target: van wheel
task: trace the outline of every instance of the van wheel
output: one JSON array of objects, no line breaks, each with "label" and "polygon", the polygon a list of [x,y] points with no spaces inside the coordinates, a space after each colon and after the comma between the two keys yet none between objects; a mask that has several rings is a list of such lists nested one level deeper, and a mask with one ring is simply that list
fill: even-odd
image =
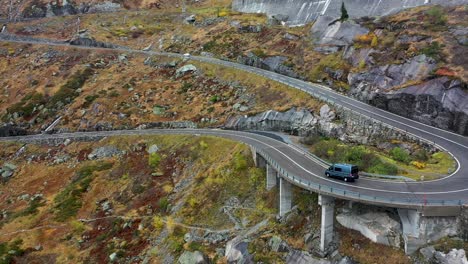
[{"label": "van wheel", "polygon": [[345,182],[348,182],[348,178],[346,176],[344,179]]},{"label": "van wheel", "polygon": [[330,174],[328,173],[325,174],[326,177],[330,177]]}]

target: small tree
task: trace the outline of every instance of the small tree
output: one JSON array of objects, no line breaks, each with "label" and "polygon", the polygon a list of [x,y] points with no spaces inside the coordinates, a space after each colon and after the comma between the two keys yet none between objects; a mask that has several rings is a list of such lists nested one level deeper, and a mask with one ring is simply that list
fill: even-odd
[{"label": "small tree", "polygon": [[375,35],[374,35],[371,42],[371,47],[376,47],[378,44],[378,37]]},{"label": "small tree", "polygon": [[345,6],[344,2],[342,2],[341,10],[341,14],[340,21],[342,22],[348,19],[349,17],[347,10]]}]

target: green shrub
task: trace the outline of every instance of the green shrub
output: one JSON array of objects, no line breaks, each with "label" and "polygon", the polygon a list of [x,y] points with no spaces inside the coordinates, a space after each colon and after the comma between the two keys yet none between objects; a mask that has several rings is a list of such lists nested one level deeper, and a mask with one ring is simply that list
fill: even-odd
[{"label": "green shrub", "polygon": [[254,55],[260,58],[266,58],[267,56],[267,55],[264,50],[260,49],[255,49],[251,51]]},{"label": "green shrub", "polygon": [[82,106],[82,107],[86,108],[90,106],[95,99],[99,98],[99,96],[97,95],[89,95],[85,97],[85,101]]},{"label": "green shrub", "polygon": [[247,161],[245,157],[245,156],[240,153],[236,153],[234,157],[234,163],[236,171],[242,171],[246,169],[248,165]]},{"label": "green shrub", "polygon": [[170,203],[169,202],[168,198],[166,197],[162,197],[164,198],[159,199],[158,204],[158,206],[161,211],[162,212],[166,212],[168,208]]},{"label": "green shrub", "polygon": [[418,149],[418,150],[414,152],[412,156],[414,160],[419,161],[420,161],[424,162],[429,160],[429,155],[425,149]]},{"label": "green shrub", "polygon": [[21,211],[13,215],[13,218],[31,215],[35,214],[38,212],[38,208],[45,205],[45,201],[43,201],[40,197],[29,201],[29,203],[28,207]]},{"label": "green shrub", "polygon": [[208,42],[203,45],[203,50],[208,51],[210,51],[214,49],[217,45],[216,40],[212,40]]},{"label": "green shrub", "polygon": [[0,243],[0,264],[5,264],[16,263],[14,257],[21,256],[25,254],[25,250],[21,248],[23,241],[22,239],[16,239],[10,243],[6,242],[2,243]]},{"label": "green shrub", "polygon": [[191,87],[192,89],[193,84],[192,83],[184,82],[178,92],[179,94],[186,93]]},{"label": "green shrub", "polygon": [[326,67],[335,70],[341,69],[345,70],[349,68],[349,66],[346,61],[343,60],[340,53],[334,53],[321,58],[320,62],[315,66],[312,69],[310,76],[311,79],[315,81],[316,80],[320,80],[326,77],[327,75],[324,71]]},{"label": "green shrub", "polygon": [[212,95],[214,96],[210,97],[209,101],[212,103],[215,103],[219,101],[219,97],[216,95]]},{"label": "green shrub", "polygon": [[154,152],[156,153],[151,153],[149,156],[148,162],[149,166],[155,169],[158,167],[161,160],[161,156],[158,153]]},{"label": "green shrub", "polygon": [[112,91],[107,95],[111,98],[119,97],[120,95],[120,93],[116,91]]},{"label": "green shrub", "polygon": [[394,160],[399,161],[404,163],[408,163],[410,161],[410,157],[408,152],[407,151],[400,148],[398,147],[394,147],[390,152],[390,154]]},{"label": "green shrub", "polygon": [[85,83],[92,75],[95,72],[90,68],[86,68],[85,70],[77,72],[69,78],[69,79],[65,84],[61,86],[57,92],[51,97],[48,104],[49,108],[56,107],[59,102],[66,104],[70,103],[76,98],[78,94],[77,94],[76,90],[82,87]]},{"label": "green shrub", "polygon": [[430,26],[442,26],[446,24],[447,20],[447,18],[445,12],[441,7],[437,6],[434,6],[429,9],[426,13],[428,17],[429,21],[428,21]]},{"label": "green shrub", "polygon": [[373,173],[387,175],[395,175],[398,173],[398,169],[395,165],[381,162],[381,163],[369,168],[366,172]]},{"label": "green shrub", "polygon": [[421,49],[419,52],[420,54],[424,54],[427,56],[432,58],[436,60],[440,60],[443,46],[436,41],[433,41],[428,45],[422,48]]},{"label": "green shrub", "polygon": [[54,207],[55,219],[62,222],[66,220],[75,215],[82,205],[81,197],[87,190],[91,183],[93,179],[93,172],[98,171],[103,171],[112,168],[113,164],[109,162],[100,163],[102,162],[83,166],[77,171],[75,176],[71,183],[62,191],[57,195],[54,199],[55,206]]},{"label": "green shrub", "polygon": [[13,105],[7,109],[7,112],[11,114],[15,113],[15,112],[19,114],[19,116],[29,117],[33,115],[38,106],[45,103],[45,99],[43,95],[40,93],[34,92],[32,93],[27,95],[21,99],[21,101]]}]

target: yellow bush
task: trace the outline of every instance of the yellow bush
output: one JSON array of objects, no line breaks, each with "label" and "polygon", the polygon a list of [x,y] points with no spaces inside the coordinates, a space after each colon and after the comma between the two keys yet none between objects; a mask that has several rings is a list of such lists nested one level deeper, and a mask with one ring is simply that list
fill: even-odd
[{"label": "yellow bush", "polygon": [[173,188],[171,184],[167,184],[163,186],[163,189],[165,193],[171,193],[173,190]]},{"label": "yellow bush", "polygon": [[363,43],[371,43],[373,38],[374,34],[366,34],[362,35],[359,35],[354,39],[358,42]]},{"label": "yellow bush", "polygon": [[187,202],[190,207],[193,208],[198,204],[198,202],[196,198],[194,197],[190,197],[192,198],[189,198]]},{"label": "yellow bush", "polygon": [[161,230],[164,226],[164,222],[162,218],[162,217],[156,215],[156,216],[153,217],[153,221],[152,223],[153,225],[157,230]]},{"label": "yellow bush", "polygon": [[374,35],[371,42],[371,47],[376,47],[378,44],[378,39],[376,35]]},{"label": "yellow bush", "polygon": [[422,169],[426,167],[426,164],[425,163],[416,161],[412,161],[411,164],[412,165],[418,169]]},{"label": "yellow bush", "polygon": [[80,221],[74,220],[70,222],[70,224],[75,232],[78,233],[83,233],[86,229],[86,228],[85,224]]},{"label": "yellow bush", "polygon": [[168,218],[167,216],[166,226],[169,234],[172,234],[173,233],[176,226],[176,223],[174,219],[173,218],[169,216]]}]

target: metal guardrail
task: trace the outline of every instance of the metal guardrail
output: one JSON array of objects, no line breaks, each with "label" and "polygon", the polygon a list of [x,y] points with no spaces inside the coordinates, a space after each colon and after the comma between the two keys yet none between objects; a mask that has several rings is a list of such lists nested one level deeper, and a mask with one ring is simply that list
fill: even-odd
[{"label": "metal guardrail", "polygon": [[270,166],[271,166],[281,175],[297,185],[309,190],[324,194],[334,195],[341,197],[346,197],[361,201],[366,201],[372,203],[385,203],[396,204],[419,207],[420,206],[461,206],[467,201],[459,200],[447,200],[425,199],[399,198],[391,198],[365,195],[358,192],[351,191],[320,184],[309,181],[306,181],[282,168],[276,161],[264,152],[252,146],[252,148],[266,160]]}]

